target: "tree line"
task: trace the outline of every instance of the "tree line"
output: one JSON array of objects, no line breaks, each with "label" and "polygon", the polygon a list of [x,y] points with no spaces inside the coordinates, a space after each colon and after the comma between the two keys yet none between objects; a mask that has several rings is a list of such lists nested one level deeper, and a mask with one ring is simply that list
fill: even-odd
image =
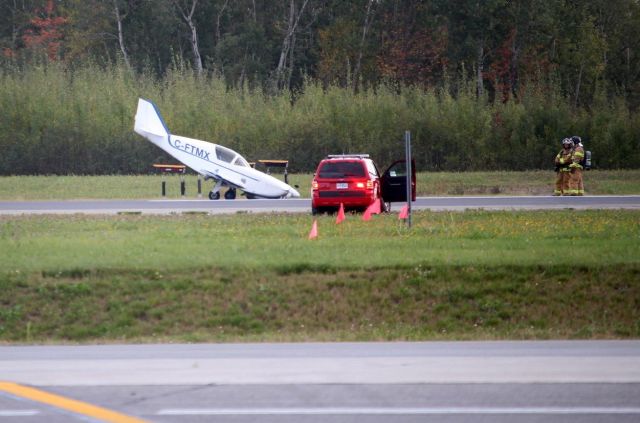
[{"label": "tree line", "polygon": [[227,145],[251,159],[290,158],[294,170],[311,171],[325,153],[368,152],[382,164],[397,157],[403,131],[412,130],[417,163],[423,170],[547,169],[564,136],[582,135],[598,166],[606,168],[638,168],[640,140],[640,3],[636,0],[485,0],[143,0],[11,0],[0,3],[0,149],[0,174],[59,173],[145,173],[151,162],[168,159],[131,132],[137,95],[157,102],[174,132]]},{"label": "tree line", "polygon": [[0,47],[3,58],[27,61],[39,52],[70,65],[90,60],[99,63],[113,63],[120,60],[139,71],[151,70],[160,77],[178,62],[185,61],[198,73],[218,72],[229,86],[239,87],[246,83],[271,90],[300,88],[305,77],[357,90],[362,87],[374,87],[384,82],[425,87],[436,87],[464,72],[475,78],[476,92],[504,101],[521,96],[529,82],[553,77],[573,106],[588,106],[602,84],[609,95],[622,95],[634,109],[640,101],[640,3],[636,0],[319,0],[6,0],[0,6]]}]

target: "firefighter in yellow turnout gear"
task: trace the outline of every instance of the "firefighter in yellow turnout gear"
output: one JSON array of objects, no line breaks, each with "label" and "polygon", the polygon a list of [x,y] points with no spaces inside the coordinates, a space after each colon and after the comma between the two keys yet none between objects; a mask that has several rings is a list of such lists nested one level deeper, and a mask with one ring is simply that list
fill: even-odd
[{"label": "firefighter in yellow turnout gear", "polygon": [[570,175],[571,170],[570,166],[572,162],[573,150],[573,143],[571,139],[565,138],[562,142],[563,149],[559,152],[555,158],[555,167],[557,175],[555,184],[554,195],[556,196],[565,195],[569,195],[569,182],[571,174]]},{"label": "firefighter in yellow turnout gear", "polygon": [[577,196],[584,196],[583,173],[583,165],[582,165],[585,155],[584,148],[580,137],[574,135],[571,139],[573,146],[573,153],[571,157],[569,184],[568,191],[568,195]]}]

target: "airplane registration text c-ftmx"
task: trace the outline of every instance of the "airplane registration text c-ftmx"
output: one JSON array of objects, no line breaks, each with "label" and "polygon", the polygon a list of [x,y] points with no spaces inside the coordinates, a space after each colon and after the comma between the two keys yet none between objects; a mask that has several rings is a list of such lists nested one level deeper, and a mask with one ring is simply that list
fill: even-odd
[{"label": "airplane registration text c-ftmx", "polygon": [[248,198],[283,198],[300,197],[298,191],[284,182],[251,167],[247,161],[238,153],[223,146],[208,142],[171,134],[168,129],[157,108],[152,102],[144,99],[139,99],[135,119],[134,131],[147,139],[187,166],[208,179],[213,179],[215,184],[209,196],[213,199],[218,199],[220,195],[220,189],[224,186],[230,187],[224,197],[232,200],[236,195],[236,189],[242,190]]}]

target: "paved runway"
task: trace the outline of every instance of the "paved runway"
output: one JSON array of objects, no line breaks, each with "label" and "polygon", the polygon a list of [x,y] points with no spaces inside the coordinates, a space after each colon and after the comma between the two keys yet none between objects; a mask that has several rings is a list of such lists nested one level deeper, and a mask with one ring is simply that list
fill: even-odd
[{"label": "paved runway", "polygon": [[[310,213],[311,208],[310,199],[262,200],[188,200],[80,200],[58,201],[26,201],[22,202],[0,201],[0,214],[71,214],[75,213],[100,214],[134,213],[161,214],[198,212],[214,214],[246,212],[277,212]],[[432,210],[499,209],[559,209],[569,208],[578,209],[640,209],[640,195],[628,196],[596,196],[574,197],[530,196],[492,196],[470,197],[420,197],[412,206],[417,210],[428,209]],[[392,208],[399,209],[400,204],[394,204]]]},{"label": "paved runway", "polygon": [[[3,379],[35,387],[42,391],[100,406],[127,415],[150,421],[170,422],[221,421],[300,422],[406,422],[439,421],[453,422],[498,421],[638,421],[640,417],[640,341],[550,341],[546,342],[460,342],[370,343],[232,344],[78,346],[30,346],[0,347],[0,374]],[[0,383],[0,415],[9,421],[55,422],[87,417],[77,412],[61,411],[56,403],[47,405],[4,392]]]}]

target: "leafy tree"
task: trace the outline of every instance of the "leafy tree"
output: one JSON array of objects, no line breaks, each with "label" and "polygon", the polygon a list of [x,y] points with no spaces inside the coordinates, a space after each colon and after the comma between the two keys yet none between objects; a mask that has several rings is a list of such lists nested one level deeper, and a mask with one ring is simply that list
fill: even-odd
[{"label": "leafy tree", "polygon": [[31,21],[34,17],[34,11],[45,8],[47,0],[7,0],[0,3],[0,51],[4,57],[15,57],[18,51],[24,47],[22,37],[27,29],[31,27]]},{"label": "leafy tree", "polygon": [[[64,10],[69,19],[65,34],[65,57],[67,61],[79,63],[88,59],[98,62],[115,62],[119,50],[126,53],[124,30],[123,26],[128,10],[128,4],[119,2],[115,0],[108,2],[104,0],[67,0]],[[128,61],[128,55],[124,54],[123,58],[126,64]]]},{"label": "leafy tree", "polygon": [[573,99],[574,108],[581,104],[588,104],[593,97],[595,91],[596,83],[603,73],[605,68],[605,43],[601,33],[597,29],[594,16],[590,13],[585,3],[567,1],[561,9],[562,32],[559,40],[557,60],[562,83],[566,94]]},{"label": "leafy tree", "polygon": [[319,29],[319,43],[320,57],[318,65],[318,77],[327,85],[332,83],[336,83],[343,87],[352,84],[353,66],[355,62],[356,52],[357,24],[352,20],[343,18],[339,18],[326,27]]},{"label": "leafy tree", "polygon": [[507,0],[489,0],[485,1],[469,0],[453,0],[451,1],[443,1],[438,4],[438,8],[448,21],[448,30],[451,48],[449,52],[457,65],[471,64],[475,72],[477,93],[481,98],[484,94],[484,87],[485,71],[489,54],[496,45],[496,37],[502,15],[506,10]]},{"label": "leafy tree", "polygon": [[603,61],[605,66],[604,75],[605,79],[624,94],[633,109],[640,105],[640,47],[640,3],[636,1],[618,0],[592,0],[589,4],[590,13],[595,17],[594,24],[601,38],[605,43],[605,48]]},{"label": "leafy tree", "polygon": [[44,52],[50,60],[57,60],[61,59],[62,53],[63,27],[68,22],[67,18],[58,14],[56,9],[56,5],[53,0],[47,0],[44,6],[35,8],[31,17],[27,25],[21,35],[22,44],[25,50],[30,51],[35,53]]},{"label": "leafy tree", "polygon": [[197,73],[201,75],[203,72],[203,67],[198,40],[198,33],[194,16],[195,11],[198,4],[198,0],[189,0],[186,4],[184,0],[172,0],[180,15],[186,23],[190,31],[190,42],[193,55],[193,63]]},{"label": "leafy tree", "polygon": [[408,85],[433,86],[444,78],[448,61],[447,54],[449,30],[437,16],[433,17],[434,11],[432,6],[420,1],[404,2],[402,7],[395,7],[391,10],[386,10],[382,20],[382,48],[378,55],[377,61],[381,76]]}]

